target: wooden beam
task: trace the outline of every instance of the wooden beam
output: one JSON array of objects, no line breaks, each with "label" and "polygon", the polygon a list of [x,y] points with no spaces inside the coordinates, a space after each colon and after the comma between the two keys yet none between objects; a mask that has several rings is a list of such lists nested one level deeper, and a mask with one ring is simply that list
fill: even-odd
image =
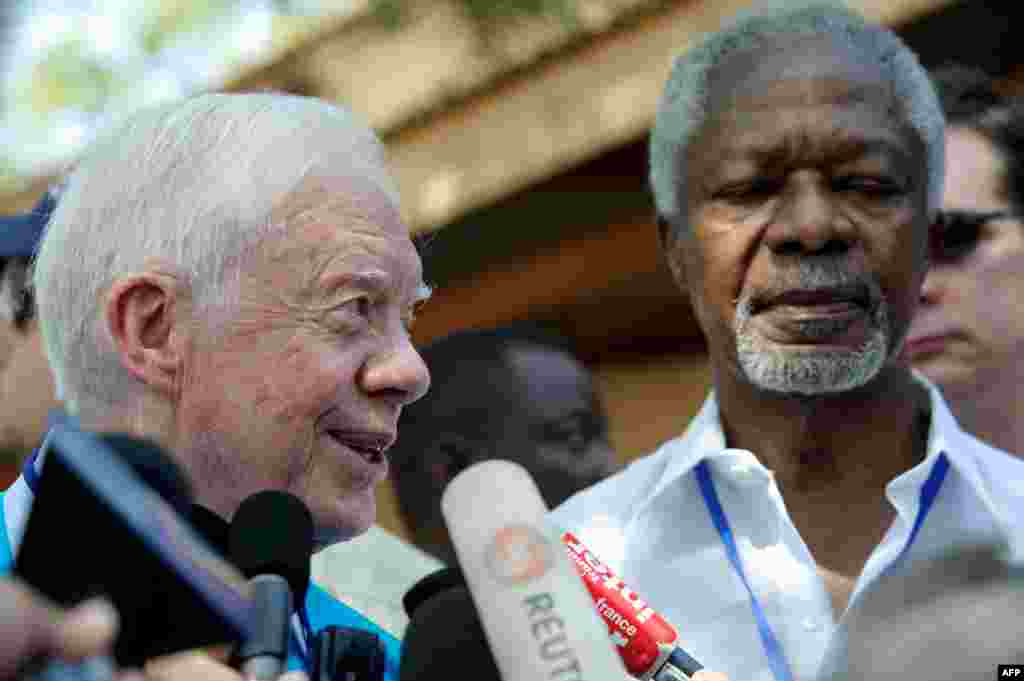
[{"label": "wooden beam", "polygon": [[[664,11],[651,14],[620,30],[602,35],[572,54],[530,70],[456,106],[422,124],[403,129],[390,137],[388,146],[404,203],[404,215],[415,231],[428,230],[553,175],[573,165],[643,135],[652,124],[658,99],[668,74],[672,57],[690,47],[702,34],[717,29],[721,22],[750,4],[748,0],[716,0],[712,2],[673,2]],[[870,19],[890,24],[907,22],[922,13],[950,4],[952,0],[910,0],[898,3],[887,0],[862,0],[851,3]]]},{"label": "wooden beam", "polygon": [[700,335],[687,296],[677,288],[659,250],[655,227],[648,219],[619,222],[578,237],[553,244],[545,250],[499,267],[489,268],[473,276],[439,288],[417,322],[414,338],[421,345],[457,329],[493,327],[524,319],[543,319],[555,321],[573,342],[577,352],[588,359],[632,353],[645,349],[674,350],[700,342]]},{"label": "wooden beam", "polygon": [[[245,73],[226,86],[227,90],[274,88],[318,94],[350,105],[387,138],[410,226],[419,231],[435,228],[469,211],[549,177],[577,163],[642,134],[649,127],[672,56],[688,47],[702,33],[716,29],[722,20],[748,5],[751,0],[580,0],[580,27],[573,31],[550,19],[524,20],[494,32],[486,45],[452,0],[415,0],[407,3],[409,20],[398,33],[390,33],[366,12],[362,0],[360,10],[339,19],[325,19],[325,28],[303,46],[288,51],[273,63]],[[873,20],[899,24],[953,0],[857,0],[851,3]],[[5,199],[5,209],[22,210],[36,193],[34,187]]]}]

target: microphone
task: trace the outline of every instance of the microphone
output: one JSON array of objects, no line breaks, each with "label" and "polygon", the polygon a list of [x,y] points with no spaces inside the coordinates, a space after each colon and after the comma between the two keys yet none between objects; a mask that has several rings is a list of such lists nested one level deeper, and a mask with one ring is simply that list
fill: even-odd
[{"label": "microphone", "polygon": [[40,482],[13,570],[26,582],[60,606],[71,607],[91,596],[105,595],[117,609],[122,623],[113,653],[120,666],[140,667],[149,658],[197,647],[240,640],[250,633],[250,609],[244,578],[204,542],[181,515],[192,495],[177,465],[156,444],[124,435],[98,436],[80,431],[69,418],[57,419],[48,435]]},{"label": "microphone", "polygon": [[313,667],[311,681],[383,681],[386,668],[386,652],[378,634],[357,628],[336,626],[332,625],[320,631],[316,637],[313,647]]},{"label": "microphone", "polygon": [[254,494],[242,502],[232,520],[229,532],[229,557],[249,580],[255,609],[255,629],[235,653],[236,662],[245,677],[261,681],[276,679],[282,672],[288,657],[289,623],[294,606],[304,602],[309,582],[314,530],[312,516],[304,503],[289,493],[271,490]]},{"label": "microphone", "polygon": [[[452,659],[458,659],[459,671],[470,678],[500,681],[500,675],[460,568],[446,567],[421,579],[403,596],[403,605],[410,619],[403,642],[400,681],[423,681],[452,674]],[[605,585],[587,583],[599,613],[615,628],[611,637],[619,643],[618,649],[628,673],[637,679],[660,681],[686,681],[704,667],[676,645],[675,630],[653,610],[646,612],[647,606],[642,607],[640,617],[621,615],[629,610],[613,598],[610,606],[609,597],[615,589]],[[620,584],[609,569],[600,564],[602,579],[610,578]],[[581,545],[569,546],[566,538],[567,547],[572,553],[586,551]],[[597,558],[587,551],[586,559],[597,564]],[[620,595],[626,586],[621,585],[618,591]]]},{"label": "microphone", "polygon": [[[623,678],[627,673],[614,649],[586,591],[567,554],[557,531],[546,522],[547,509],[533,480],[522,466],[505,460],[488,460],[467,468],[453,478],[442,495],[441,506],[468,589],[503,681],[518,681]],[[447,626],[444,634],[452,634],[455,627]],[[454,591],[450,589],[441,596],[441,600]]]},{"label": "microphone", "polygon": [[408,610],[410,620],[403,639],[399,681],[434,681],[447,678],[465,678],[477,681],[503,681],[468,588],[464,584],[450,583],[462,577],[460,572],[451,580],[447,574],[441,583],[431,585],[432,589],[421,589],[422,582],[453,569],[446,568],[421,580],[409,593],[421,587],[420,598],[416,599],[412,610]]}]

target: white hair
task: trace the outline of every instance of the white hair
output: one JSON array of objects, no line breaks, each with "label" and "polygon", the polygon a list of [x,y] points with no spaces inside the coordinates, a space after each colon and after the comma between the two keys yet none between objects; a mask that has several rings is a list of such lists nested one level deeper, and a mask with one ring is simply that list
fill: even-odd
[{"label": "white hair", "polygon": [[72,413],[113,405],[135,396],[137,383],[122,366],[102,321],[104,293],[122,276],[146,271],[148,258],[158,258],[178,269],[197,309],[211,319],[213,307],[231,310],[238,301],[238,265],[259,241],[283,226],[272,223],[271,214],[306,178],[353,174],[370,179],[397,204],[397,191],[385,168],[383,148],[374,133],[349,112],[320,100],[273,93],[247,94],[206,94],[143,111],[99,137],[73,171],[40,245],[33,276],[38,315],[59,398]]},{"label": "white hair", "polygon": [[944,117],[930,78],[913,53],[893,32],[870,24],[839,2],[785,1],[777,5],[765,3],[737,18],[732,25],[706,38],[701,44],[676,58],[660,102],[650,141],[650,181],[659,216],[670,222],[673,236],[687,222],[684,208],[686,149],[708,114],[709,95],[713,87],[711,72],[730,55],[748,53],[779,40],[823,35],[879,64],[888,78],[907,122],[920,137],[926,149],[927,177],[926,195],[929,215],[934,215],[940,206],[944,173]]}]

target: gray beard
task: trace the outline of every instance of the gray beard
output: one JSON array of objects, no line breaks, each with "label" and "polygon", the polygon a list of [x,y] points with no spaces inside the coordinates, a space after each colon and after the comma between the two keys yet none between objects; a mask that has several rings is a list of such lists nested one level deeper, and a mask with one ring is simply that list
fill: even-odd
[{"label": "gray beard", "polygon": [[[738,364],[746,379],[759,388],[778,393],[814,396],[847,391],[863,386],[876,376],[885,364],[888,356],[889,334],[889,322],[886,302],[880,295],[876,298],[870,318],[871,331],[869,339],[859,349],[818,351],[788,349],[764,338],[749,328],[753,300],[746,294],[737,302],[735,328]],[[826,338],[844,330],[849,322],[832,320],[811,320],[803,323],[802,329],[807,338]],[[804,284],[819,283],[807,280],[819,278],[804,271]]]}]

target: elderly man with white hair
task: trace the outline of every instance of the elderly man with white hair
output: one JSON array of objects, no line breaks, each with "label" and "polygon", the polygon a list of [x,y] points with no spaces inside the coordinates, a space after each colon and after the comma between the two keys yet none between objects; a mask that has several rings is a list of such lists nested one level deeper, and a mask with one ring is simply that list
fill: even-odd
[{"label": "elderly man with white hair", "polygon": [[[425,394],[430,377],[408,334],[416,309],[430,292],[423,282],[420,259],[399,214],[397,194],[375,134],[344,110],[315,99],[266,93],[238,95],[208,94],[140,113],[96,141],[70,176],[38,252],[33,278],[40,324],[59,399],[89,430],[125,432],[152,439],[172,453],[192,480],[197,502],[228,520],[243,500],[261,490],[285,490],[303,499],[313,515],[318,548],[349,539],[371,527],[376,513],[374,488],[387,474],[387,450],[395,441],[401,408]],[[327,625],[358,626],[377,632],[387,644],[387,678],[397,678],[399,641],[313,584],[295,622],[290,669],[309,668],[311,634]],[[9,562],[19,543],[39,463],[36,459],[4,497],[0,560]]]},{"label": "elderly man with white hair", "polygon": [[829,646],[841,647],[843,621],[884,572],[903,561],[927,558],[964,543],[1019,546],[1024,524],[1024,464],[961,431],[939,392],[899,358],[927,268],[929,229],[941,203],[944,118],[927,75],[911,51],[893,34],[834,4],[786,3],[782,8],[747,15],[675,60],[650,140],[651,176],[664,252],[680,288],[689,294],[708,344],[714,389],[687,431],[618,474],[568,500],[552,514],[552,521],[572,531],[680,629],[683,647],[710,668],[727,672],[733,681],[807,679],[832,666]]}]

